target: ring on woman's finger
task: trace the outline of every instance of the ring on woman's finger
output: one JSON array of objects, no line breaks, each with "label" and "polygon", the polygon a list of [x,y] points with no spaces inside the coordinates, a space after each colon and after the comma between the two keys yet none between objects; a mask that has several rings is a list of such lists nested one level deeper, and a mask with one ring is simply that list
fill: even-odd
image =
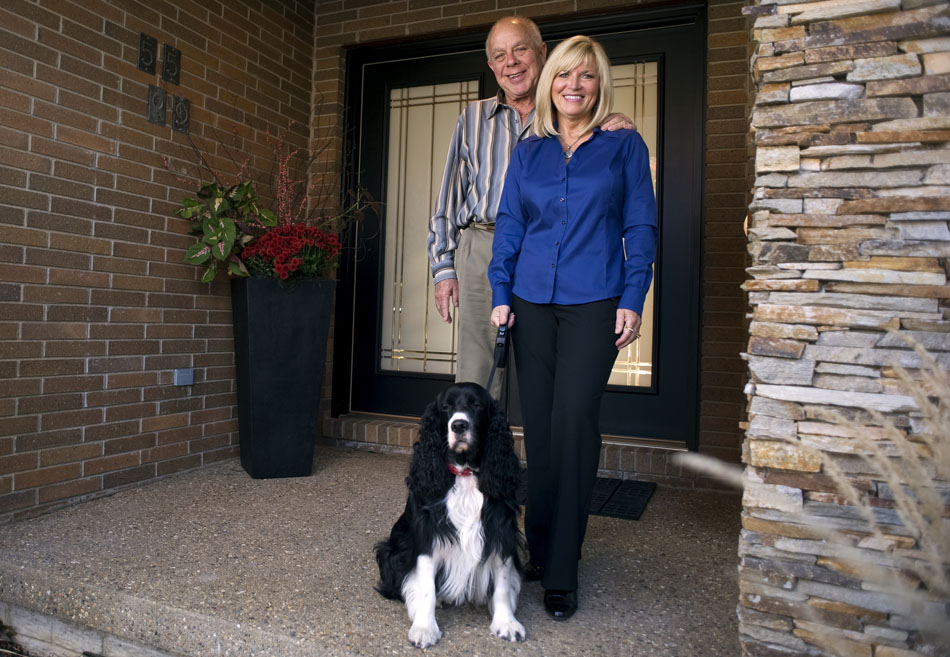
[{"label": "ring on woman's finger", "polygon": [[631,327],[629,326],[625,326],[623,327],[625,331],[629,331],[633,332],[635,330]]}]

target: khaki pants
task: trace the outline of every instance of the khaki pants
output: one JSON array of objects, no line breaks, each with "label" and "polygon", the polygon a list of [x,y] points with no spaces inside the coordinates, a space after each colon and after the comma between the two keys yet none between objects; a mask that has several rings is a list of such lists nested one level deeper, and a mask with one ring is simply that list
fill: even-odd
[{"label": "khaki pants", "polygon": [[[459,310],[457,316],[459,323],[459,341],[457,351],[457,382],[468,381],[486,385],[493,361],[494,345],[497,330],[490,323],[491,307],[491,290],[487,277],[487,270],[491,257],[494,232],[470,227],[462,231],[455,255],[455,268],[459,280],[460,294]],[[500,399],[505,370],[498,370],[495,374],[490,392],[494,398]],[[509,356],[509,369],[512,362]]]}]

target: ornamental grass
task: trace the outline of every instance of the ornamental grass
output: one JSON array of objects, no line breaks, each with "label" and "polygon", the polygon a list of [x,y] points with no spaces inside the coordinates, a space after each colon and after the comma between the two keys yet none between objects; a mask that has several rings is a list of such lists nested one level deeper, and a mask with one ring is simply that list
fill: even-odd
[{"label": "ornamental grass", "polygon": [[[900,632],[908,632],[906,654],[950,655],[950,375],[917,341],[891,330],[919,354],[921,366],[917,369],[892,368],[904,392],[912,398],[918,408],[907,415],[886,415],[871,409],[854,409],[848,412],[830,412],[827,418],[839,427],[835,434],[848,438],[848,453],[820,449],[804,442],[801,435],[783,439],[808,458],[821,460],[821,473],[833,482],[838,494],[806,495],[800,512],[781,511],[782,521],[793,524],[799,537],[783,541],[810,541],[821,565],[859,581],[861,590],[879,593],[892,613]],[[792,619],[796,635],[817,637],[825,650],[843,657],[854,654],[855,647],[876,639],[866,633],[829,627],[809,601],[801,601]],[[746,489],[761,477],[755,472],[695,453],[682,453],[674,458],[681,465]],[[746,508],[744,514],[756,515],[758,510]],[[789,554],[789,564],[800,554]],[[795,582],[793,572],[783,573]],[[765,510],[773,518],[779,512]]]}]

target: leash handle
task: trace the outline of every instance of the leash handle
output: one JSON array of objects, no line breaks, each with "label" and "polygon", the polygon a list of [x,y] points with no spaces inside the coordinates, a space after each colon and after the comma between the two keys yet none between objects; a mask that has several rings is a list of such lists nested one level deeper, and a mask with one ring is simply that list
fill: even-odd
[{"label": "leash handle", "polygon": [[498,329],[495,340],[495,344],[492,367],[486,385],[486,389],[490,389],[497,368],[506,368],[508,359],[508,337],[507,326],[502,325]]}]

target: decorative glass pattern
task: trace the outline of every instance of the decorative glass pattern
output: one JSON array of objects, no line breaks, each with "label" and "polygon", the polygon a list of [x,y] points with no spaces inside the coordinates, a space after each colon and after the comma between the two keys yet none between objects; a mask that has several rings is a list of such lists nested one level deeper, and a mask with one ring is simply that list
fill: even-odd
[{"label": "decorative glass pattern", "polygon": [[[657,62],[640,62],[635,64],[617,65],[612,67],[614,86],[614,111],[623,113],[633,119],[652,156],[650,160],[655,193],[657,166],[657,122],[658,117],[657,94]],[[654,312],[654,280],[645,301],[639,339],[620,352],[611,373],[609,383],[615,385],[650,387],[653,378]]]},{"label": "decorative glass pattern", "polygon": [[386,187],[384,272],[382,284],[383,303],[380,366],[382,370],[446,374],[454,374],[458,322],[444,323],[435,308],[431,276],[425,247],[428,223],[438,193],[450,139],[459,114],[469,102],[478,99],[478,80],[392,89],[390,101],[389,156]]}]

